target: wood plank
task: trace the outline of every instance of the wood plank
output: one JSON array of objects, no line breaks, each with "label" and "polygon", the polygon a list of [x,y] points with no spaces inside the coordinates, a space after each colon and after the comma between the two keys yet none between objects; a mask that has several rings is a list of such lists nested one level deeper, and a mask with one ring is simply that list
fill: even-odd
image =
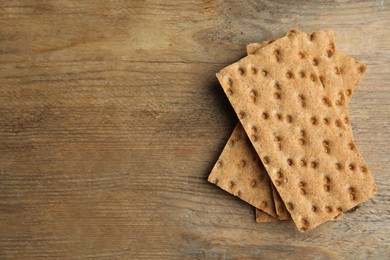
[{"label": "wood plank", "polygon": [[[333,2],[297,1],[120,1],[40,1],[0,0],[0,258],[174,258],[367,258],[378,259],[390,256],[390,183],[388,179],[390,139],[389,37],[387,31],[390,15],[389,4],[384,1]],[[379,190],[376,197],[339,221],[325,224],[311,232],[300,235],[289,222],[263,224],[255,223],[253,208],[206,182],[207,176],[237,121],[233,112],[214,75],[221,68],[245,55],[245,44],[282,36],[292,26],[307,32],[325,28],[333,29],[339,49],[368,64],[368,71],[350,103],[351,120],[357,144],[376,178]]]}]

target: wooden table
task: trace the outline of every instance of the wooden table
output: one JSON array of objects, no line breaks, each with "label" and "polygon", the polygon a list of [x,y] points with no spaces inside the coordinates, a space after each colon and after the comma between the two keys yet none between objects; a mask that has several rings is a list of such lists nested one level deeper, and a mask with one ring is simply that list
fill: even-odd
[{"label": "wooden table", "polygon": [[[390,132],[389,1],[312,2],[308,1],[134,1],[78,1],[66,0],[40,1],[0,0],[0,258],[90,258],[120,259],[204,258],[323,259],[334,258],[365,259],[382,259],[390,257],[390,193],[389,168]],[[368,64],[368,70],[349,106],[356,142],[375,176],[379,189],[377,196],[339,221],[324,224],[311,232],[300,234],[291,222],[264,224],[254,223],[254,208],[206,182],[206,178],[238,120],[215,78],[215,72],[244,56],[246,44],[282,36],[292,27],[308,32],[325,28],[334,29],[339,49]]]}]

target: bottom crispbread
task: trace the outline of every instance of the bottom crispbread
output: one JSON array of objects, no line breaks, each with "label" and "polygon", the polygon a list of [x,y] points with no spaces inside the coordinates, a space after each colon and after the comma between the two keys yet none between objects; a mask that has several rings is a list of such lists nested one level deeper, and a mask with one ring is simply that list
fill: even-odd
[{"label": "bottom crispbread", "polygon": [[256,218],[255,216],[256,222],[262,223],[267,222],[275,222],[279,220],[275,217],[273,217],[266,213],[256,208],[255,207],[255,212]]}]

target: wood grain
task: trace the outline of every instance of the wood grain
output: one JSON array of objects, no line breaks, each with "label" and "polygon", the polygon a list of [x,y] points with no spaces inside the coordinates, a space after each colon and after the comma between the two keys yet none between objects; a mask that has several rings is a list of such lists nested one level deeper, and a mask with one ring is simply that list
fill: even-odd
[{"label": "wood grain", "polygon": [[[390,8],[387,1],[136,1],[0,0],[0,259],[46,258],[100,258],[104,259],[155,258],[274,258],[325,259],[331,258],[382,259],[390,256],[390,184],[388,176],[390,142],[389,28]],[[338,49],[368,64],[368,70],[349,106],[356,142],[375,176],[379,190],[377,196],[339,221],[325,224],[311,232],[300,234],[290,222],[255,224],[253,208],[208,183],[207,176],[237,121],[214,75],[221,68],[245,55],[245,44],[282,36],[292,26],[307,32],[326,28],[334,30]]]}]

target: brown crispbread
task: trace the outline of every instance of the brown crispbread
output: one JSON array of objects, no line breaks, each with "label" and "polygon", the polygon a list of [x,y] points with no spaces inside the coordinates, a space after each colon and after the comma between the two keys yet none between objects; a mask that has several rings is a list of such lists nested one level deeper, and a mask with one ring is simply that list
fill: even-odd
[{"label": "brown crispbread", "polygon": [[[338,97],[343,88],[342,81],[337,79],[341,75],[340,68],[332,70],[335,75],[329,73],[329,67],[323,68],[319,64],[338,66],[338,61],[334,55],[335,51],[332,47],[332,55],[317,47],[317,53],[309,46],[324,44],[324,38],[331,47],[332,42],[321,35],[316,35],[313,40],[301,34],[294,32],[260,49],[256,55],[251,55],[227,67],[218,73],[217,76],[250,139],[266,168],[279,193],[298,228],[302,231],[311,229],[324,222],[332,219],[342,211],[349,209],[372,196],[376,188],[373,178],[359,152],[354,144],[349,123],[340,116],[347,97],[342,98],[340,104],[332,103],[333,98]],[[329,60],[336,59],[334,63],[326,61],[326,54]],[[336,86],[332,89],[333,82],[341,82]],[[320,59],[313,65],[314,58]]]},{"label": "brown crispbread", "polygon": [[208,181],[215,184],[224,190],[236,196],[272,216],[276,217],[273,199],[270,195],[272,193],[270,185],[270,180],[261,162],[243,129],[241,124],[238,124],[235,129],[218,160],[211,172],[208,178]]},{"label": "brown crispbread", "polygon": [[275,206],[275,210],[279,220],[284,220],[291,219],[291,217],[278,193],[276,189],[272,183],[271,185],[272,193],[274,201]]},{"label": "brown crispbread", "polygon": [[262,223],[267,222],[274,222],[278,221],[278,218],[274,217],[270,215],[269,215],[263,211],[256,208],[255,209],[255,218],[256,222]]}]

